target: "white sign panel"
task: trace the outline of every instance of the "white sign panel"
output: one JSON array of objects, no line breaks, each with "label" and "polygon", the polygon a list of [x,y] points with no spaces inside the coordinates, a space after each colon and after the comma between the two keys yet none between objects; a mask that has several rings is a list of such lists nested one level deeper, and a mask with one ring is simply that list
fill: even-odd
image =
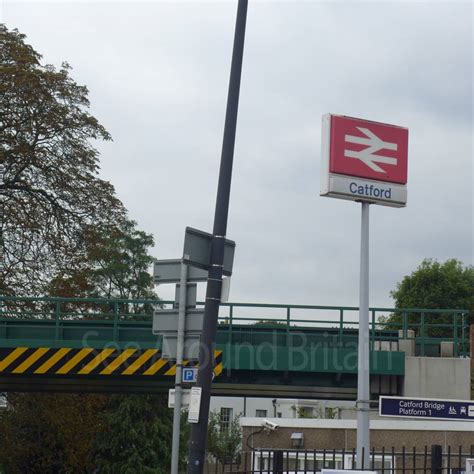
[{"label": "white sign panel", "polygon": [[320,195],[348,200],[361,201],[393,207],[402,207],[406,205],[407,197],[406,185],[407,181],[408,147],[408,129],[392,125],[331,114],[323,115],[322,128],[321,165],[321,184]]},{"label": "white sign panel", "polygon": [[403,206],[407,199],[407,193],[406,186],[389,183],[379,182],[375,182],[370,180],[358,178],[354,178],[338,175],[329,175],[328,189],[333,197],[338,197],[342,199],[351,200],[377,201],[380,205],[383,202],[386,206],[399,207]]},{"label": "white sign panel", "polygon": [[221,302],[227,302],[229,301],[230,289],[231,277],[223,277],[222,281],[221,292]]},{"label": "white sign panel", "polygon": [[[185,408],[189,407],[190,399],[190,390],[188,389],[182,389],[182,395],[181,408]],[[175,389],[170,389],[169,392],[168,403],[168,407],[170,408],[174,408],[175,402]]]},{"label": "white sign panel", "polygon": [[188,423],[199,423],[200,408],[201,402],[202,387],[191,387],[190,398],[188,417]]}]

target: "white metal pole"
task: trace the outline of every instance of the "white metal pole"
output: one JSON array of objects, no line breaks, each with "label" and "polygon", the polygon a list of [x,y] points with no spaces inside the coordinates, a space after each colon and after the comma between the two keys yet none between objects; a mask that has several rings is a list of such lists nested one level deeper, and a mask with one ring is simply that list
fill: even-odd
[{"label": "white metal pole", "polygon": [[370,441],[369,430],[370,388],[370,376],[369,367],[370,359],[369,344],[370,340],[369,329],[369,203],[362,202],[361,225],[360,279],[359,308],[358,360],[358,381],[357,404],[357,465],[358,469],[369,469],[369,464]]},{"label": "white metal pole", "polygon": [[172,452],[171,469],[171,474],[178,474],[179,460],[180,429],[180,425],[182,398],[182,370],[183,362],[184,340],[186,309],[187,279],[187,265],[182,262],[181,264],[180,283],[178,321],[177,336],[177,350],[175,382],[175,400],[173,416]]}]

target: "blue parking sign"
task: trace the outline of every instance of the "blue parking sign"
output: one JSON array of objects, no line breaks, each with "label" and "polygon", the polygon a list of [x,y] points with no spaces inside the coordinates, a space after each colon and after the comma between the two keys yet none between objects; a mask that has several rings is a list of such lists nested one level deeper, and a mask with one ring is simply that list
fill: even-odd
[{"label": "blue parking sign", "polygon": [[198,369],[196,368],[183,368],[182,377],[182,382],[195,383],[197,379],[197,373]]}]

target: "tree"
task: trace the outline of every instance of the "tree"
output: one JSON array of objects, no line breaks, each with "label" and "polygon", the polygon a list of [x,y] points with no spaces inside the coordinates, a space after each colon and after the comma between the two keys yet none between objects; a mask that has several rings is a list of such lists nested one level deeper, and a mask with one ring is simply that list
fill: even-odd
[{"label": "tree", "polygon": [[[101,472],[167,472],[171,438],[166,437],[172,426],[171,413],[166,404],[166,396],[126,395],[117,396],[99,395],[29,394],[8,394],[9,406],[0,433],[8,442],[0,444],[0,463],[4,462],[7,472],[79,472],[100,466]],[[50,294],[69,297],[92,296],[99,298],[154,298],[152,277],[147,270],[153,260],[148,251],[154,242],[151,236],[137,229],[134,222],[126,221],[124,225],[108,234],[95,231],[87,235],[89,243],[82,262],[78,262],[73,272],[64,272],[51,282]],[[127,305],[120,306],[120,313],[149,311],[141,305]],[[94,303],[85,303],[80,307],[76,304],[66,311],[71,315],[79,309],[78,318]],[[150,436],[150,443],[140,443],[141,436]],[[88,407],[94,408],[95,412],[89,411]]]},{"label": "tree", "polygon": [[47,394],[9,393],[7,409],[0,411],[0,465],[9,473],[78,472],[85,472],[92,467],[89,454],[94,442],[95,435],[100,426],[100,413],[108,397],[101,395]]},{"label": "tree", "polygon": [[79,256],[87,251],[84,243],[91,228],[113,229],[124,220],[125,210],[115,195],[113,186],[98,177],[99,163],[97,150],[90,144],[90,140],[111,140],[110,136],[103,126],[87,112],[89,105],[87,88],[78,84],[69,76],[70,66],[64,62],[58,71],[54,66],[41,64],[41,56],[29,45],[25,43],[25,36],[16,30],[9,31],[4,25],[0,25],[0,162],[5,168],[3,180],[0,184],[0,242],[2,254],[2,264],[0,268],[0,293],[22,295],[43,294],[50,283],[61,271],[80,260]]},{"label": "tree", "polygon": [[113,395],[110,399],[105,414],[105,429],[99,433],[92,456],[95,468],[102,473],[120,474],[133,473],[168,473],[171,462],[172,413],[166,404],[166,398],[160,395]]},{"label": "tree", "polygon": [[146,299],[155,298],[153,279],[149,271],[154,259],[148,254],[148,250],[154,243],[151,235],[137,229],[134,221],[125,221],[121,228],[113,230],[109,235],[99,234],[95,228],[89,240],[94,243],[89,246],[88,260],[94,267],[91,272],[91,278],[95,293],[108,298],[135,299]]},{"label": "tree", "polygon": [[[90,143],[92,139],[110,140],[109,134],[88,111],[87,88],[76,84],[69,76],[70,68],[65,62],[58,71],[53,66],[40,64],[41,56],[25,42],[25,36],[0,25],[0,162],[5,168],[4,178],[0,183],[0,242],[3,260],[0,269],[0,294],[28,295],[41,294],[66,297],[133,298],[155,298],[149,267],[153,259],[148,252],[153,243],[153,237],[137,229],[136,224],[129,220],[111,185],[98,177],[99,155]],[[9,472],[84,472],[100,466],[102,472],[168,472],[169,444],[171,425],[170,413],[163,396],[119,396],[47,394],[8,394],[8,410],[2,413],[0,423],[0,463]],[[143,306],[136,305],[129,310],[136,312],[143,310]]]},{"label": "tree", "polygon": [[[154,438],[144,454],[136,439],[131,445],[126,445],[128,451],[125,458],[117,455],[115,450],[125,436],[134,439],[131,435],[154,434],[171,429],[171,422],[165,396],[146,397],[137,395],[123,396],[94,395],[42,394],[27,393],[23,394],[8,394],[9,407],[0,423],[0,438],[8,441],[0,443],[0,464],[4,462],[7,472],[82,472],[98,464],[102,466],[101,472],[148,472],[167,472],[169,466],[158,471],[154,468],[166,465],[166,440]],[[50,285],[51,294],[58,296],[94,296],[100,298],[157,298],[153,291],[152,277],[147,271],[153,259],[149,254],[149,248],[154,244],[151,236],[136,229],[135,223],[128,221],[109,235],[95,231],[88,236],[90,242],[84,255],[84,261],[76,265],[73,272],[60,274]],[[91,307],[92,303],[84,303],[81,308],[76,304],[66,311],[71,315],[79,309],[78,317],[82,317],[84,311]],[[143,305],[128,305],[120,307],[120,313],[144,311]],[[137,471],[127,469],[135,462],[146,467]],[[113,470],[107,471],[103,466],[112,459]],[[101,451],[93,453],[97,435]],[[149,417],[148,410],[153,411],[154,415]],[[131,433],[130,424],[134,425]]]},{"label": "tree", "polygon": [[[154,259],[148,252],[154,243],[151,235],[137,229],[134,221],[124,220],[122,224],[114,229],[108,229],[92,228],[88,230],[84,241],[85,251],[76,261],[71,269],[63,269],[52,281],[49,287],[48,293],[54,296],[100,298],[116,298],[124,300],[145,300],[158,298],[154,290],[153,278],[149,271]],[[150,314],[152,310],[149,304],[138,304],[120,303],[120,313],[137,313],[145,311]]]},{"label": "tree", "polygon": [[[471,319],[474,309],[474,266],[464,266],[460,261],[453,259],[440,263],[435,260],[425,259],[414,272],[402,279],[391,294],[395,302],[395,308],[455,309],[470,310]],[[453,319],[452,315],[444,315],[432,313],[427,315],[427,323],[435,324],[452,323]],[[452,330],[443,328],[429,328],[426,335],[433,336],[452,336]],[[402,315],[398,313],[390,316],[386,321],[401,323]],[[410,313],[409,321],[413,322],[418,316]]]},{"label": "tree", "polygon": [[[150,397],[135,395],[114,396],[89,394],[78,395],[25,393],[27,394],[8,394],[9,407],[0,421],[0,438],[7,441],[0,443],[0,466],[3,461],[8,472],[83,472],[97,465],[101,465],[101,472],[167,472],[169,465],[158,471],[159,466],[166,466],[167,454],[166,439],[156,438],[156,434],[171,430],[171,422],[165,396]],[[83,296],[135,298],[154,298],[151,275],[147,271],[152,260],[148,251],[153,242],[152,237],[136,229],[135,222],[129,222],[109,235],[99,234],[90,239],[95,243],[89,246],[85,260],[73,274],[60,276],[51,283],[51,292],[57,296]],[[137,440],[142,434],[151,435],[152,439],[145,454]],[[77,303],[66,311],[71,315],[79,309],[79,318],[92,304],[85,303],[79,308]],[[124,437],[132,443],[126,446],[127,457],[116,456]],[[120,307],[120,313],[147,310],[139,305]],[[138,471],[128,470],[131,462],[144,467]],[[94,452],[96,436],[99,441],[100,451]],[[114,469],[107,471],[105,466],[109,461]]]},{"label": "tree", "polygon": [[216,412],[211,412],[209,416],[207,450],[209,454],[215,458],[218,462],[223,463],[236,462],[238,456],[240,451],[242,439],[242,432],[240,424],[240,417],[237,416],[230,420],[229,425],[225,427],[223,426],[220,414]]}]

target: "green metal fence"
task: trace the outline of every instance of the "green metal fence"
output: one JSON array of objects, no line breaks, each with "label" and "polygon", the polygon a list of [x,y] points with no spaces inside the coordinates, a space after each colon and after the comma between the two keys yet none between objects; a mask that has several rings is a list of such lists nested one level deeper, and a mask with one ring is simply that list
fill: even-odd
[{"label": "green metal fence", "polygon": [[[130,338],[155,345],[156,339],[150,329],[154,309],[172,306],[174,301],[80,298],[25,297],[0,296],[0,343],[13,339],[17,341],[36,340],[44,343],[53,341],[57,344],[73,339],[88,329],[99,331],[98,340],[126,341]],[[270,338],[278,345],[290,345],[300,333],[308,338],[331,347],[346,347],[357,342],[358,307],[336,306],[236,303],[222,303],[219,317],[218,340],[219,344],[259,343]],[[417,355],[438,356],[442,342],[452,343],[454,356],[469,356],[469,311],[461,309],[370,308],[370,338],[372,350],[397,350],[399,340],[414,340]]]}]

